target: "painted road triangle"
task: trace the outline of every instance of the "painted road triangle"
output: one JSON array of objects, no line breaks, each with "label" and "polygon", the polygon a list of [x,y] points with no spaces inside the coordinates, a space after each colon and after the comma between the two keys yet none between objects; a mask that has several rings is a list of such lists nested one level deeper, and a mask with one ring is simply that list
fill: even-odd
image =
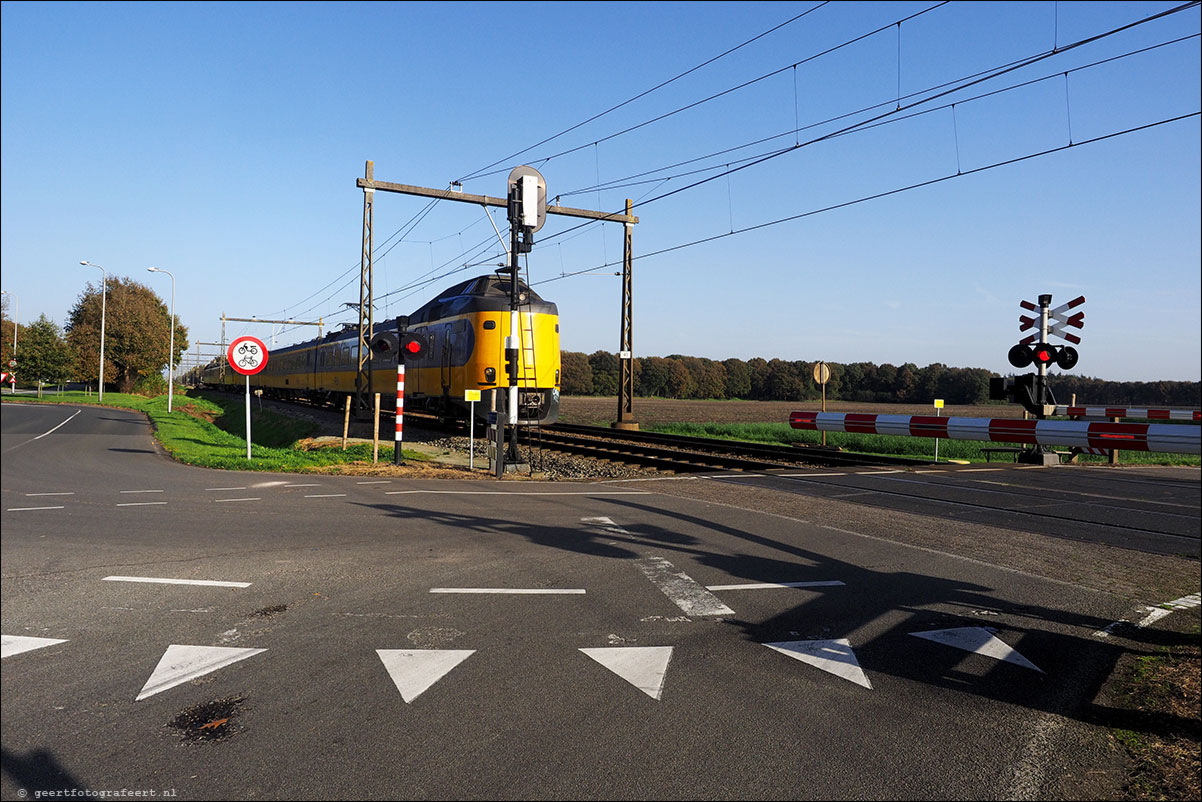
[{"label": "painted road triangle", "polygon": [[19,636],[1,635],[0,640],[0,658],[7,658],[14,655],[61,643],[67,642],[66,640],[26,636]]},{"label": "painted road triangle", "polygon": [[909,633],[914,636],[930,640],[960,649],[989,657],[1043,673],[1044,672],[1015,650],[995,636],[991,631],[981,627],[965,627],[948,629]]},{"label": "painted road triangle", "polygon": [[860,667],[857,659],[848,639],[841,638],[828,640],[809,640],[769,643],[764,645],[787,656],[805,663],[871,690],[872,685]]},{"label": "painted road triangle", "polygon": [[410,704],[425,691],[474,653],[476,650],[425,650],[419,649],[399,650],[390,650],[378,649],[377,653],[405,702]]},{"label": "painted road triangle", "polygon": [[135,700],[139,701],[262,652],[262,648],[242,648],[187,645],[170,645]]},{"label": "painted road triangle", "polygon": [[673,647],[663,646],[661,647],[627,647],[581,648],[580,651],[654,699],[660,700],[668,666],[672,655]]}]

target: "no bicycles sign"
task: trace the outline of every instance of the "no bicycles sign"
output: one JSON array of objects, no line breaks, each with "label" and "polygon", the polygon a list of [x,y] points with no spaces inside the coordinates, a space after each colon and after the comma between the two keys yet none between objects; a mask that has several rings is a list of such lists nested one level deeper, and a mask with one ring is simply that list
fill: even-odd
[{"label": "no bicycles sign", "polygon": [[250,336],[243,336],[234,340],[230,345],[227,351],[227,359],[232,369],[241,374],[248,376],[256,374],[263,370],[268,361],[268,351],[264,343],[256,337]]}]

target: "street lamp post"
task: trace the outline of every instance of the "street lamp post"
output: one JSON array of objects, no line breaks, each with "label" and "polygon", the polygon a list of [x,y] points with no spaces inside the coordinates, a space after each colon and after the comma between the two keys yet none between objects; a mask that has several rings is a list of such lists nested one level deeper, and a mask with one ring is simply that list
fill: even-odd
[{"label": "street lamp post", "polygon": [[167,274],[171,279],[171,314],[169,348],[168,359],[168,412],[172,412],[173,390],[173,375],[174,337],[175,319],[174,310],[175,280],[173,274],[169,271],[154,267],[148,267],[148,272],[157,272]]},{"label": "street lamp post", "polygon": [[107,282],[107,274],[104,268],[89,261],[84,260],[79,263],[84,266],[90,266],[101,270],[102,274],[102,317],[100,337],[100,356],[98,390],[98,402],[103,402],[104,369],[105,318],[106,308]]}]

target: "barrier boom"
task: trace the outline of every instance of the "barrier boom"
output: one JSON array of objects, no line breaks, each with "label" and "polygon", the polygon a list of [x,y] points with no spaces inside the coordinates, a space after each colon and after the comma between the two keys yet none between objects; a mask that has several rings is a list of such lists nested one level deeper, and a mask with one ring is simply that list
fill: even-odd
[{"label": "barrier boom", "polygon": [[795,429],[836,432],[909,436],[1088,448],[1114,449],[1193,454],[1202,454],[1202,428],[1168,424],[1130,423],[919,416],[855,413],[827,413],[812,411],[793,411],[790,416],[790,425]]},{"label": "barrier boom", "polygon": [[1196,423],[1202,421],[1202,411],[1198,410],[1178,409],[1168,409],[1086,406],[1056,406],[1054,414],[1060,416],[1090,417],[1109,418],[1134,418],[1154,420],[1176,420],[1191,421]]}]

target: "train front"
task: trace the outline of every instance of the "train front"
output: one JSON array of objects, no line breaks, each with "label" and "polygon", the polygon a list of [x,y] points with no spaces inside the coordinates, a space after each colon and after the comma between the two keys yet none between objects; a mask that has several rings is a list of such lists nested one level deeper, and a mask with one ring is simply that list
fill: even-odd
[{"label": "train front", "polygon": [[[551,424],[557,420],[561,379],[561,359],[558,311],[556,305],[543,299],[523,282],[519,281],[518,362],[518,425]],[[506,369],[505,340],[510,331],[509,278],[496,275],[485,277],[471,288],[475,303],[474,325],[476,341],[464,388],[482,390],[483,411],[495,408],[502,420],[507,416],[509,377]]]}]

